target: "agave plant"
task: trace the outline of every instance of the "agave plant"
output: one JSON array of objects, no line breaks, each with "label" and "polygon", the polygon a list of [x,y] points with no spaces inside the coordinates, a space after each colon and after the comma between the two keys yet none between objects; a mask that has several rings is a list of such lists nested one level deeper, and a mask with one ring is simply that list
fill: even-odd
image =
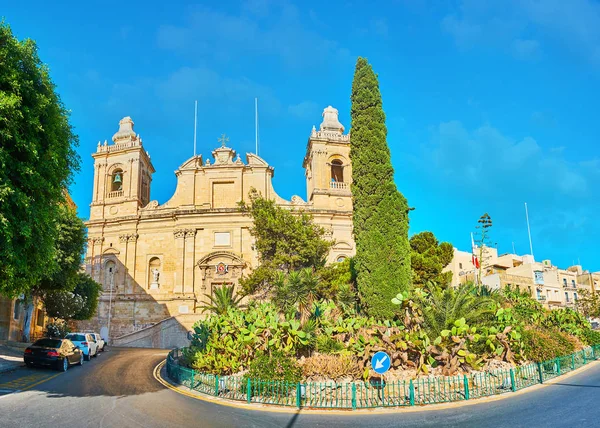
[{"label": "agave plant", "polygon": [[219,315],[223,315],[227,313],[230,308],[238,308],[242,307],[241,302],[244,297],[236,295],[233,285],[230,286],[226,285],[221,285],[223,286],[217,287],[213,290],[213,294],[209,298],[211,303],[201,306],[202,312],[206,312],[207,311]]}]

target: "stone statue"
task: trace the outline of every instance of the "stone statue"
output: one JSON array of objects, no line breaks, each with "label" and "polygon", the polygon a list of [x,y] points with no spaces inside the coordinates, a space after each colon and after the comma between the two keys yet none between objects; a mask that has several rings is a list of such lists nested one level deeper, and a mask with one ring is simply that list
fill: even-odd
[{"label": "stone statue", "polygon": [[158,287],[158,278],[160,277],[160,273],[158,269],[155,268],[150,271],[152,274],[152,284],[150,284],[150,288],[153,289],[159,288]]}]

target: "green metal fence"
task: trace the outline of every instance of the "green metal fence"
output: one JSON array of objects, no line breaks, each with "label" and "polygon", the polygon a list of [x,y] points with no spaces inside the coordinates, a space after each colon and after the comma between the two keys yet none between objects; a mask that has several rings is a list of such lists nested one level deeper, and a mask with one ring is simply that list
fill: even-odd
[{"label": "green metal fence", "polygon": [[436,376],[420,377],[414,380],[351,382],[315,382],[293,383],[247,379],[240,376],[221,376],[201,373],[177,364],[182,350],[176,349],[170,352],[166,361],[166,368],[169,378],[174,382],[205,394],[238,401],[302,408],[357,409],[409,406],[460,401],[512,392],[552,379],[600,358],[600,344],[568,355],[540,363],[534,363],[507,369],[500,369],[488,372],[480,372],[450,377]]}]

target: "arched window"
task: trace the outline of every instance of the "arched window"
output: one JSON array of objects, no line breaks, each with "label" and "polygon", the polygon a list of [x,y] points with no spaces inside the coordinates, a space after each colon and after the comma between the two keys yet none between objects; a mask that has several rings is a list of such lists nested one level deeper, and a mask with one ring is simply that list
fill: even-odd
[{"label": "arched window", "polygon": [[345,261],[346,260],[346,256],[344,255],[339,255],[336,260],[336,262],[340,263]]},{"label": "arched window", "polygon": [[341,161],[337,159],[331,162],[331,181],[334,182],[343,182],[343,166],[342,161]]},{"label": "arched window", "polygon": [[108,291],[113,290],[114,292],[115,282],[116,266],[114,261],[109,261],[105,263],[104,282],[104,289]]},{"label": "arched window", "polygon": [[122,191],[123,189],[123,172],[121,169],[117,169],[112,173],[111,178],[111,190],[112,192],[117,191]]}]

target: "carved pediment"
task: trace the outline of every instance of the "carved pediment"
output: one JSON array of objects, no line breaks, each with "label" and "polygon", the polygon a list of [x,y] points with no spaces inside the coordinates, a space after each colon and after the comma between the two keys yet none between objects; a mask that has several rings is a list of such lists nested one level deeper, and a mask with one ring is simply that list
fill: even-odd
[{"label": "carved pediment", "polygon": [[243,267],[247,264],[243,259],[236,254],[232,252],[228,251],[214,251],[201,258],[197,263],[197,267],[205,267],[210,266],[223,262],[229,265],[234,266]]},{"label": "carved pediment", "polygon": [[184,170],[194,170],[200,167],[202,167],[203,163],[201,155],[197,155],[189,159],[185,162],[179,167],[179,171]]},{"label": "carved pediment", "polygon": [[120,253],[120,251],[115,248],[111,247],[108,248],[102,252],[103,257],[104,256],[108,256],[113,255],[118,256]]},{"label": "carved pediment", "polygon": [[352,245],[345,241],[339,241],[338,243],[337,241],[333,247],[336,250],[352,250]]},{"label": "carved pediment", "polygon": [[246,155],[247,163],[248,165],[253,166],[263,166],[267,167],[269,166],[267,162],[257,155],[253,153],[247,153]]}]

